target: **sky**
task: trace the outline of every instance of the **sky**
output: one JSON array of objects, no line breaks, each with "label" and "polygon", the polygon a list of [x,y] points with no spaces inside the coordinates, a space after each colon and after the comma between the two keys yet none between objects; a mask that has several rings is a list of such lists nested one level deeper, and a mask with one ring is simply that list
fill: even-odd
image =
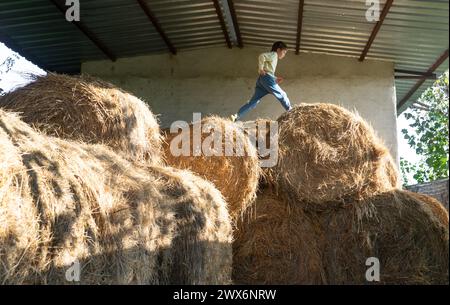
[{"label": "sky", "polygon": [[404,113],[408,111],[406,109],[406,111],[399,116],[398,115],[397,122],[397,133],[399,149],[399,156],[404,158],[408,160],[408,161],[415,162],[419,160],[419,156],[415,153],[415,150],[410,147],[403,135],[401,131],[402,129],[406,129],[413,132],[413,129],[408,125],[412,123],[412,121],[408,121],[404,116]]},{"label": "sky", "polygon": [[45,71],[41,69],[23,57],[14,52],[8,48],[2,43],[0,41],[0,64],[4,62],[7,57],[16,54],[19,56],[11,71],[5,74],[1,74],[1,69],[0,72],[0,88],[4,89],[5,91],[9,91],[16,87],[25,85],[28,81],[25,76],[27,74],[45,74]]},{"label": "sky", "polygon": [[[398,149],[399,157],[403,158],[412,163],[418,163],[420,160],[420,156],[416,154],[415,150],[410,147],[403,135],[401,131],[403,129],[407,129],[410,134],[414,134],[414,130],[408,125],[413,122],[407,120],[403,114],[409,110],[405,110],[397,119],[397,127]],[[407,177],[408,183],[410,185],[417,183],[413,177],[414,173],[410,173]]]},{"label": "sky", "polygon": [[[29,81],[23,76],[28,73],[39,74],[45,74],[45,71],[41,69],[23,57],[19,55],[19,59],[17,59],[15,64],[10,72],[5,74],[0,74],[0,87],[7,91],[11,90],[18,86],[23,86]],[[403,137],[401,130],[404,128],[412,131],[412,130],[403,114],[398,117],[397,126],[397,133],[399,148],[399,156],[404,158],[411,162],[415,163],[420,159],[413,149],[412,150]],[[0,42],[0,64],[9,56],[17,54]],[[412,177],[409,177],[409,182],[414,183]]]}]

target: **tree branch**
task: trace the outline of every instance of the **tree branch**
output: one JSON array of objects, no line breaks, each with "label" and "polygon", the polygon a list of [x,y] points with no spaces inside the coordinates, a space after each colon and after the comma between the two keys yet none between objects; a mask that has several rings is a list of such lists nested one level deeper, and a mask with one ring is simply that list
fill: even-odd
[{"label": "tree branch", "polygon": [[429,112],[431,110],[428,108],[426,108],[419,106],[413,104],[411,107],[411,108],[415,109]]},{"label": "tree branch", "polygon": [[428,109],[430,109],[430,106],[425,104],[418,101],[417,101],[412,104],[417,104],[422,106]]}]

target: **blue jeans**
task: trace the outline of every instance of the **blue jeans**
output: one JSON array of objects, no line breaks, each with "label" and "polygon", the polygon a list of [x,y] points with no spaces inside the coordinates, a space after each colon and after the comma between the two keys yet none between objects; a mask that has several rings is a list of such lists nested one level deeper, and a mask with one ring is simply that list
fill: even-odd
[{"label": "blue jeans", "polygon": [[249,102],[241,107],[238,112],[238,119],[242,118],[244,115],[257,106],[260,102],[261,98],[268,94],[271,94],[275,96],[284,108],[288,111],[292,108],[289,99],[286,94],[276,82],[276,78],[269,74],[259,77],[256,83],[255,91],[253,97],[249,101]]}]

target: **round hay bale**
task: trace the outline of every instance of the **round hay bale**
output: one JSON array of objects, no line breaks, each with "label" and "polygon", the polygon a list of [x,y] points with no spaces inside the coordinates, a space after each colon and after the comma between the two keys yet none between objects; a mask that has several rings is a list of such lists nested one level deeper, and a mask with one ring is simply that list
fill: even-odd
[{"label": "round hay bale", "polygon": [[74,284],[66,279],[67,273],[77,280],[74,269],[79,266],[79,284],[229,284],[231,280],[231,225],[226,205],[219,191],[210,183],[186,171],[131,163],[102,146],[78,143],[40,135],[15,116],[0,110],[0,284]]},{"label": "round hay bale", "polygon": [[132,95],[106,82],[86,76],[69,76],[49,73],[45,76],[31,76],[33,82],[10,93],[0,97],[0,108],[11,111],[20,113],[23,120],[49,135],[60,137],[66,139],[77,140],[93,144],[104,144],[119,152],[128,159],[137,160],[148,160],[155,163],[159,163],[161,152],[161,143],[159,126],[155,117],[144,102]]},{"label": "round hay bale", "polygon": [[[447,211],[435,200],[427,196],[414,194],[406,191],[395,190],[374,196],[363,203],[355,202],[342,209],[322,213],[321,220],[326,233],[326,239],[324,251],[324,262],[328,283],[333,284],[449,284],[449,223]],[[379,259],[380,282],[369,282],[366,278],[366,273],[370,266],[366,266],[366,260],[371,257]]]},{"label": "round hay bale", "polygon": [[317,215],[305,213],[299,205],[292,205],[279,198],[269,187],[259,191],[255,201],[250,208],[245,211],[245,215],[239,219],[234,233],[233,252],[233,281],[238,284],[324,284],[325,276],[322,260],[322,249],[323,237]]},{"label": "round hay bale", "polygon": [[337,201],[360,200],[382,192],[391,190],[398,186],[397,177],[397,170],[388,150],[377,136],[372,128],[359,116],[338,106],[330,104],[301,104],[278,118],[279,128],[279,149],[278,164],[270,170],[272,182],[279,188],[281,194],[294,202],[301,202],[306,208],[322,210],[327,207],[327,202]]},{"label": "round hay bale", "polygon": [[[198,126],[202,128],[201,136],[201,151],[194,152],[195,145],[194,140],[194,124],[190,124],[188,128],[180,130],[176,133],[172,133],[168,130],[163,131],[163,147],[165,159],[167,164],[176,168],[187,169],[212,182],[220,191],[229,205],[229,214],[235,217],[241,213],[254,199],[257,189],[260,170],[256,150],[248,138],[238,126],[230,121],[219,117],[212,116],[203,119]],[[187,144],[184,155],[173,155],[173,148],[181,149],[181,140]],[[226,147],[231,147],[232,154],[226,154]],[[204,152],[209,151],[209,155]]]}]

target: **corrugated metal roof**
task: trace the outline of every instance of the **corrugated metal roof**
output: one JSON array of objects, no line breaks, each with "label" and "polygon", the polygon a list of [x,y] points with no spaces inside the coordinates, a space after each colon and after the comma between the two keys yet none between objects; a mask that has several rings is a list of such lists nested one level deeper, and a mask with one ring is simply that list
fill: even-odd
[{"label": "corrugated metal roof", "polygon": [[209,46],[214,45],[225,46],[225,40],[213,2],[209,0],[146,0],[147,5],[155,15],[167,35],[177,49],[184,49],[203,46]]},{"label": "corrugated metal roof", "polygon": [[[366,43],[374,24],[365,21],[365,12],[367,8],[364,1],[352,1],[316,0],[314,1],[305,1],[303,15],[303,23],[301,41],[301,50],[305,51],[359,57]],[[270,0],[242,0],[234,2],[243,38],[244,44],[254,44],[268,47],[276,40],[283,40],[293,49],[295,49],[297,32],[299,0],[282,1]],[[264,16],[268,16],[267,20]]]},{"label": "corrugated metal roof", "polygon": [[[367,58],[388,60],[395,62],[396,69],[403,69],[419,71],[426,71],[440,56],[449,46],[449,1],[435,0],[422,1],[400,0],[395,0],[393,5],[376,38],[372,46]],[[414,85],[418,81],[404,80],[396,80],[397,100],[400,101]],[[421,87],[409,100],[416,100],[425,89],[433,84],[433,80],[428,80]],[[448,67],[448,58],[437,70],[438,74],[444,72]],[[401,107],[400,112],[406,108]]]},{"label": "corrugated metal roof", "polygon": [[81,14],[80,19],[95,35],[109,49],[118,57],[127,57],[157,52],[166,51],[167,47],[146,16],[137,2],[128,0],[97,0],[95,1],[80,1],[80,6]]},{"label": "corrugated metal roof", "polygon": [[[105,53],[73,24],[66,21],[62,13],[48,0],[0,0],[0,34],[6,34],[15,45],[38,60],[43,68],[57,71],[76,72],[83,61],[105,58]],[[366,58],[395,62],[396,69],[426,71],[448,47],[449,0],[395,0]],[[305,0],[300,51],[324,53],[333,55],[359,57],[376,23],[366,21],[365,15],[368,8],[365,0]],[[152,53],[169,52],[168,46],[139,5],[136,0],[81,0],[81,21],[108,50],[118,58]],[[226,46],[225,38],[212,0],[144,0],[169,40],[178,51],[209,46]],[[233,0],[244,47],[249,45],[269,47],[274,40],[283,40],[294,49],[296,42],[299,4],[299,0]],[[396,79],[397,101],[402,99],[418,80]],[[219,0],[230,37],[234,38],[234,31],[225,0]],[[415,100],[426,87],[433,83],[428,79],[410,99]],[[435,71],[441,73],[448,68],[448,59]],[[387,1],[380,0],[380,10]]]},{"label": "corrugated metal roof", "polygon": [[9,37],[25,52],[32,55],[40,61],[37,64],[46,69],[68,71],[79,70],[80,62],[84,60],[104,58],[102,53],[81,33],[71,24],[66,21],[52,3],[48,1],[36,0],[18,0],[16,1],[0,1],[0,31]]},{"label": "corrugated metal roof", "polygon": [[[374,41],[366,58],[379,60],[394,61],[396,69],[401,69],[425,72],[439,57],[448,48],[449,8],[449,1],[436,0],[430,1],[395,0]],[[301,42],[300,51],[337,55],[359,57],[369,38],[375,23],[367,21],[365,15],[368,7],[365,0],[306,0],[304,4]],[[299,1],[255,0],[240,0],[235,2],[236,12],[244,44],[262,46],[269,48],[273,40],[283,40],[295,50],[296,41]],[[417,80],[396,79],[397,101],[401,100],[415,84]],[[433,80],[427,80],[410,99],[415,101],[424,89],[432,84]],[[448,59],[435,71],[439,74],[448,69]],[[379,5],[381,10],[386,1],[382,0]],[[405,106],[399,110],[403,111]]]}]

